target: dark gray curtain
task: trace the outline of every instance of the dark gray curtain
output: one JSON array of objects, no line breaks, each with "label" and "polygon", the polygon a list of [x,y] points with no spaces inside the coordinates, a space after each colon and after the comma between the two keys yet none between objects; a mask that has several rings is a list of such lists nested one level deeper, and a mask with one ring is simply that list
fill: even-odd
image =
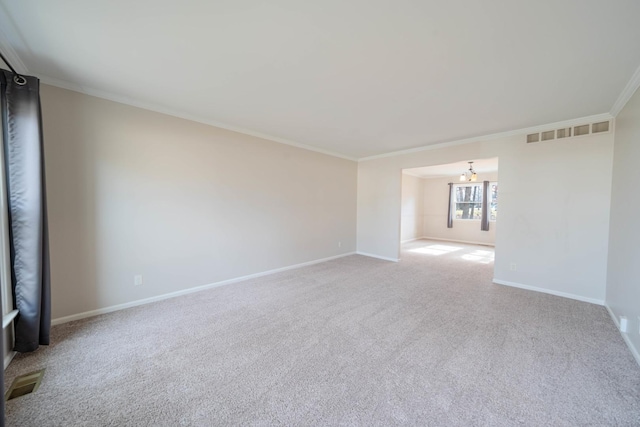
[{"label": "dark gray curtain", "polygon": [[489,217],[488,213],[489,209],[489,187],[490,181],[483,181],[482,211],[481,222],[481,231],[489,231]]},{"label": "dark gray curtain", "polygon": [[[0,396],[0,426],[3,427],[5,426],[5,411],[4,396]],[[3,334],[0,338],[0,355],[4,356],[4,337]],[[0,370],[0,384],[4,385],[4,365]],[[3,306],[2,299],[2,294],[0,291],[0,310]]]},{"label": "dark gray curtain", "polygon": [[15,351],[22,352],[34,351],[40,344],[49,345],[49,337],[51,316],[50,307],[50,281],[47,218],[44,164],[39,87],[39,80],[34,77],[23,77],[23,85],[10,71],[2,70],[1,81],[1,96],[4,139],[5,167],[8,201],[11,267],[14,303],[19,312],[15,322]]},{"label": "dark gray curtain", "polygon": [[449,183],[449,196],[448,213],[447,228],[453,228],[453,217],[452,219],[453,214],[452,210],[453,192],[453,183]]}]

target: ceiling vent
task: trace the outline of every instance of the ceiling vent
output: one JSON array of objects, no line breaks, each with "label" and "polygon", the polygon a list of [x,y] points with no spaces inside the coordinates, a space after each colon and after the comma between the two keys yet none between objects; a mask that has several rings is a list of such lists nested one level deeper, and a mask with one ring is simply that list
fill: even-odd
[{"label": "ceiling vent", "polygon": [[599,123],[577,125],[577,126],[558,129],[529,134],[527,135],[526,140],[527,143],[532,143],[548,141],[556,139],[561,139],[573,137],[583,136],[591,134],[604,133],[609,132],[610,128],[610,121],[597,122]]}]

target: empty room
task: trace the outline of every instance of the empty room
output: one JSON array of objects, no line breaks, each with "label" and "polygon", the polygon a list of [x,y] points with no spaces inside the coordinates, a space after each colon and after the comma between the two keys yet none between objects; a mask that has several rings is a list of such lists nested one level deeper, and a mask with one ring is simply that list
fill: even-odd
[{"label": "empty room", "polygon": [[225,425],[640,426],[640,237],[634,179],[640,179],[640,3],[628,0],[437,2],[392,1],[310,2],[278,1],[0,0],[0,92],[2,123],[0,161],[0,303],[3,317],[1,426],[200,426]]}]

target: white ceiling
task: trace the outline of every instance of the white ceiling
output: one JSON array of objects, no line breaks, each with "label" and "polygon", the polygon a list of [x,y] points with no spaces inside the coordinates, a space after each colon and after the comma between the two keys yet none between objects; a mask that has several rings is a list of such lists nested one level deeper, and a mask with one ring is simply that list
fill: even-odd
[{"label": "white ceiling", "polygon": [[459,177],[464,172],[468,172],[469,168],[468,161],[473,161],[473,170],[478,173],[478,179],[482,180],[482,173],[497,172],[498,170],[498,158],[489,158],[487,159],[471,159],[467,161],[431,166],[415,168],[403,169],[403,173],[427,179],[445,177]]},{"label": "white ceiling", "polygon": [[10,45],[29,72],[50,83],[282,141],[290,141],[357,158],[609,112],[640,63],[640,2],[636,0],[542,0],[525,2],[509,0],[462,1],[364,0],[337,1],[187,0],[0,0],[0,47]]}]

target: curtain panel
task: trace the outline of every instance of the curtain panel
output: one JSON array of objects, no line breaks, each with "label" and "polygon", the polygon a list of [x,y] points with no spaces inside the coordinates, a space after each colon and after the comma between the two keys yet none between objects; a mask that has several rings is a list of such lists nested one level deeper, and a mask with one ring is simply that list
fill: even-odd
[{"label": "curtain panel", "polygon": [[489,231],[489,214],[488,216],[489,208],[489,189],[490,181],[483,181],[482,206],[481,227],[481,231]]},{"label": "curtain panel", "polygon": [[45,181],[39,82],[38,78],[26,76],[15,76],[11,71],[3,70],[0,75],[1,85],[1,101],[7,195],[12,283],[14,303],[19,312],[15,322],[15,351],[24,352],[35,351],[40,344],[49,345],[49,338],[51,317],[50,300],[50,274]]},{"label": "curtain panel", "polygon": [[453,183],[449,183],[449,198],[448,211],[447,228],[453,228],[453,211],[452,213],[453,189],[454,191]]}]

